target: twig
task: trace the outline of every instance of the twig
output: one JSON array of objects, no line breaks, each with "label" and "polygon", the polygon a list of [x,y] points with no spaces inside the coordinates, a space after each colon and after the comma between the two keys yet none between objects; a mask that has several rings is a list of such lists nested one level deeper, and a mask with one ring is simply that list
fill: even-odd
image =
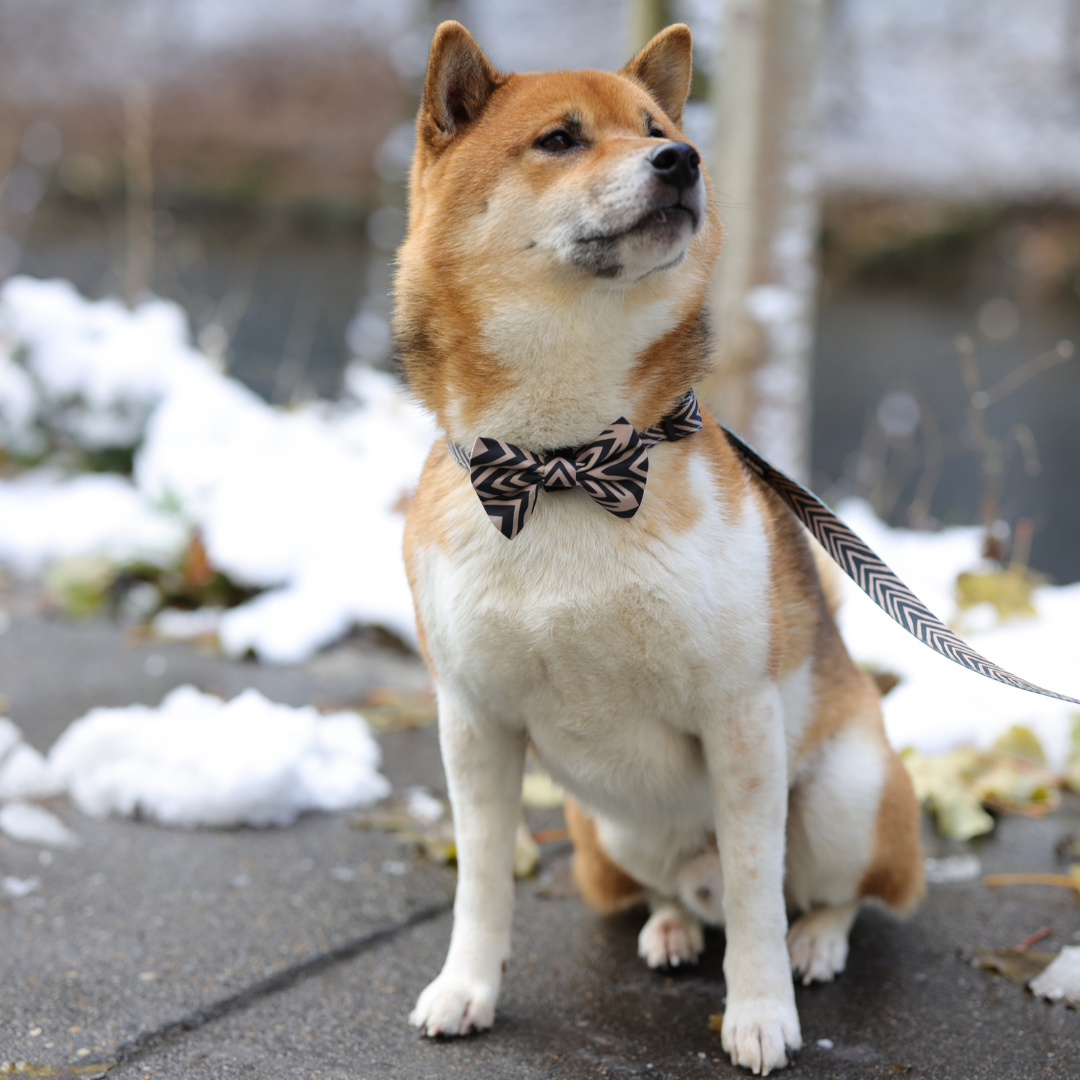
[{"label": "twig", "polygon": [[152,215],[153,193],[152,156],[152,109],[150,89],[144,81],[128,85],[124,95],[125,133],[124,159],[127,209],[127,248],[125,292],[128,305],[132,307],[152,287],[154,248]]},{"label": "twig", "polygon": [[983,883],[985,887],[995,887],[1011,885],[1044,885],[1069,888],[1075,890],[1080,890],[1080,875],[1071,875],[1044,873],[1007,873],[984,876]]},{"label": "twig", "polygon": [[919,424],[922,440],[923,470],[917,483],[916,490],[908,511],[909,523],[913,528],[923,524],[929,516],[934,493],[941,475],[944,455],[940,428],[935,414],[927,401],[919,400],[920,412]]},{"label": "twig", "polygon": [[1031,934],[1026,937],[1014,947],[1015,951],[1022,952],[1029,948],[1030,946],[1047,937],[1053,933],[1053,926],[1047,925]]},{"label": "twig", "polygon": [[986,390],[976,389],[972,392],[971,405],[978,410],[984,410],[1003,399],[1033,377],[1069,359],[1074,355],[1075,350],[1072,341],[1062,339],[1057,345],[1022,364]]}]

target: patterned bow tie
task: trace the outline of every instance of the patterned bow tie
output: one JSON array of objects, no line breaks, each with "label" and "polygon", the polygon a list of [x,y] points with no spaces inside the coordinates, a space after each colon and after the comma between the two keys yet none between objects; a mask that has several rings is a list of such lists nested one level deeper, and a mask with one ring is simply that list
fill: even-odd
[{"label": "patterned bow tie", "polygon": [[701,429],[702,421],[696,398],[691,390],[673,411],[658,424],[639,434],[624,417],[617,420],[594,440],[574,450],[535,454],[504,441],[477,437],[470,454],[456,444],[448,442],[451,453],[459,463],[470,470],[471,481],[493,525],[506,537],[512,540],[530,519],[540,487],[555,491],[581,486],[598,504],[619,518],[632,518],[642,503],[648,470],[648,448],[661,440],[676,441]]}]

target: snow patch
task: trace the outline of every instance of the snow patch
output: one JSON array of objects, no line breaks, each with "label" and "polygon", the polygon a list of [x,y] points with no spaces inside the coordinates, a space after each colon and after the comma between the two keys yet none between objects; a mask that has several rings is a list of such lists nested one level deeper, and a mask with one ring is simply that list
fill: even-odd
[{"label": "snow patch", "polygon": [[0,440],[15,448],[60,438],[87,451],[137,446],[133,482],[114,474],[66,477],[42,468],[0,483],[0,562],[25,575],[38,574],[52,561],[77,554],[97,554],[119,563],[136,559],[164,567],[177,561],[192,528],[200,529],[211,564],[240,583],[271,590],[222,616],[218,632],[223,646],[232,656],[252,651],[269,662],[299,662],[359,624],[380,624],[408,642],[417,641],[412,604],[401,558],[405,504],[437,432],[429,416],[406,398],[393,376],[363,368],[349,372],[346,401],[332,405],[319,401],[291,411],[269,406],[190,346],[182,310],[158,299],[131,311],[113,301],[89,302],[66,282],[15,277],[0,289]]},{"label": "snow patch", "polygon": [[21,729],[6,717],[0,717],[0,764],[2,764],[8,752],[18,744],[22,738]]},{"label": "snow patch", "polygon": [[51,470],[40,469],[9,480],[0,480],[0,562],[26,578],[41,573],[51,562],[76,556],[97,555],[116,563],[144,561],[154,565],[166,565],[178,558],[187,539],[188,527],[176,517],[156,511],[125,477],[107,474],[89,474],[67,478]]},{"label": "snow patch", "polygon": [[0,889],[4,894],[13,898],[21,898],[41,889],[41,880],[36,876],[24,879],[13,876],[4,876],[0,881]]},{"label": "snow patch", "polygon": [[155,636],[161,639],[175,641],[189,641],[207,637],[216,636],[219,632],[223,614],[222,607],[208,606],[193,610],[183,610],[175,608],[165,608],[152,619],[151,628]]},{"label": "snow patch", "polygon": [[45,798],[62,793],[51,773],[45,758],[37,749],[21,741],[13,748],[0,765],[0,801]]},{"label": "snow patch", "polygon": [[308,810],[334,811],[373,804],[390,793],[390,784],[378,771],[380,752],[363,719],[348,711],[322,716],[313,707],[295,708],[273,703],[251,688],[228,703],[186,685],[171,692],[158,707],[96,708],[68,728],[51,750],[48,764],[79,808],[90,816],[141,816],[169,826],[286,826]]},{"label": "snow patch", "polygon": [[49,848],[64,848],[77,846],[79,839],[59,818],[42,807],[30,803],[15,801],[0,807],[0,832],[19,842]]}]

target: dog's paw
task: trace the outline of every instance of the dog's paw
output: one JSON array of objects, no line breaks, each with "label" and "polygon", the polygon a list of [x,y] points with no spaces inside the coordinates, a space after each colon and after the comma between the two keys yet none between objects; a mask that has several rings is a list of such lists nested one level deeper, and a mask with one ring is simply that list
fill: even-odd
[{"label": "dog's paw", "polygon": [[638,952],[650,968],[664,968],[696,963],[704,947],[704,938],[701,923],[694,915],[672,905],[665,905],[651,915],[639,934]]},{"label": "dog's paw", "polygon": [[851,919],[834,908],[823,908],[804,915],[796,921],[788,932],[787,941],[792,971],[796,978],[801,977],[803,985],[810,985],[813,981],[828,982],[844,970],[848,954],[848,935]]},{"label": "dog's paw", "polygon": [[409,1018],[410,1023],[427,1036],[456,1036],[491,1027],[493,1023],[498,987],[460,978],[443,973],[422,991]]},{"label": "dog's paw", "polygon": [[721,1034],[722,1045],[734,1064],[748,1068],[755,1074],[764,1076],[774,1069],[784,1068],[789,1062],[789,1053],[801,1048],[802,1042],[799,1022],[794,1003],[763,998],[755,998],[739,1002],[728,1002],[724,1013]]}]

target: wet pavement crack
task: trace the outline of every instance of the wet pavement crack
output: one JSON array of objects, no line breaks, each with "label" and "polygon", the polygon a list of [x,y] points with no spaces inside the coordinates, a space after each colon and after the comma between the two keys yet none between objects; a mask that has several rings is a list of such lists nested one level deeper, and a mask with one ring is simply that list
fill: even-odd
[{"label": "wet pavement crack", "polygon": [[113,1054],[111,1068],[138,1060],[159,1047],[266,997],[287,989],[332,967],[355,957],[409,929],[435,919],[452,911],[452,902],[446,901],[423,907],[402,921],[382,925],[303,961],[285,968],[234,993],[203,1006],[182,1017],[140,1034],[119,1046]]}]

